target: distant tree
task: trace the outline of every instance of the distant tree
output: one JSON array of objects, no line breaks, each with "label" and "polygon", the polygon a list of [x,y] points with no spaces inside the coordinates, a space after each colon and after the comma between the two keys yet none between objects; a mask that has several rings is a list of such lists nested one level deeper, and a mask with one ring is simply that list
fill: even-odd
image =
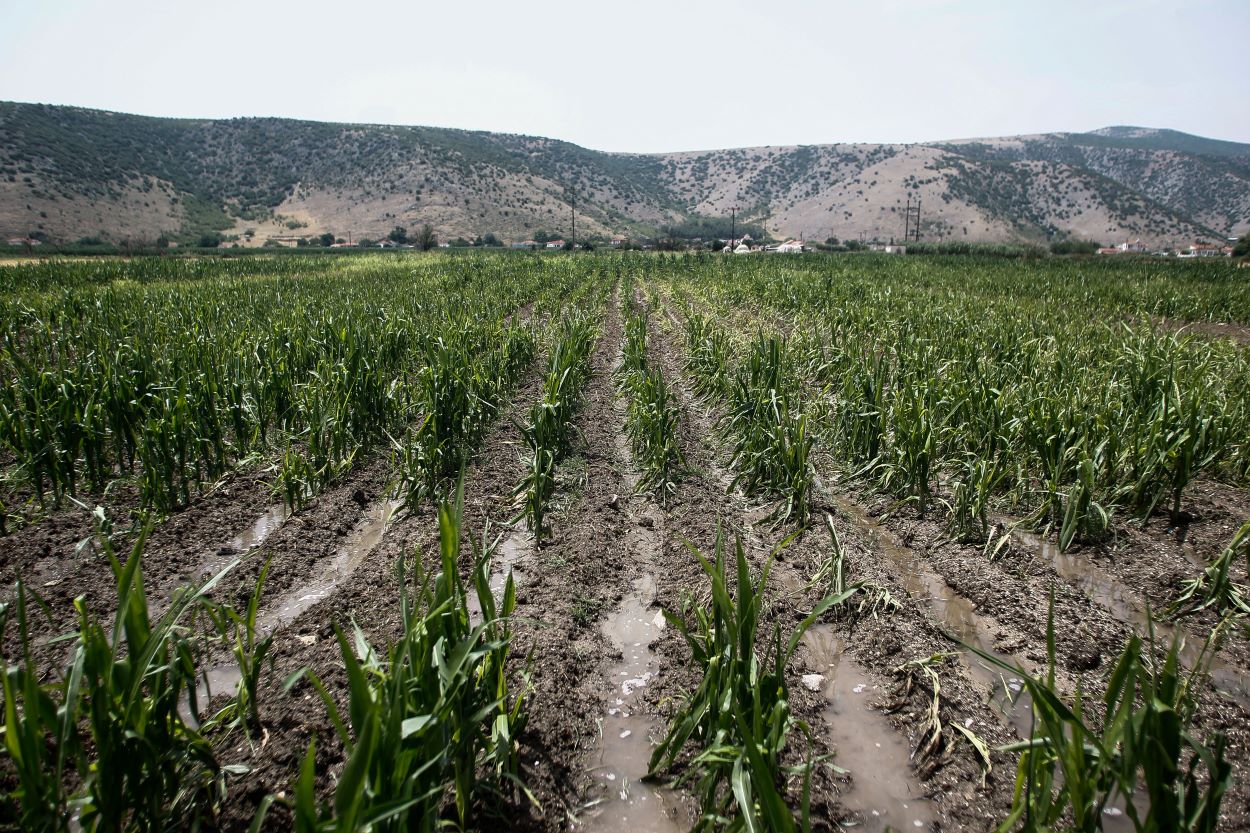
[{"label": "distant tree", "polygon": [[471,242],[459,236],[450,240],[450,246],[463,248],[472,246]]},{"label": "distant tree", "polygon": [[1250,230],[1239,238],[1233,249],[1233,256],[1238,257],[1250,257]]},{"label": "distant tree", "polygon": [[371,248],[377,246],[377,241],[370,238],[362,238],[357,241],[356,245],[361,248]]},{"label": "distant tree", "polygon": [[839,245],[839,241],[837,237],[831,236],[824,241],[826,245],[833,246]]},{"label": "distant tree", "polygon": [[388,239],[398,244],[403,244],[408,242],[408,236],[405,228],[401,226],[396,226],[388,235]]},{"label": "distant tree", "polygon": [[483,238],[483,245],[490,247],[501,247],[503,244],[500,238],[495,233],[491,232],[486,234]]},{"label": "distant tree", "polygon": [[204,248],[215,248],[221,245],[223,238],[221,234],[216,232],[209,232],[200,235],[198,243],[199,247]]},{"label": "distant tree", "polygon": [[422,251],[427,251],[438,245],[437,238],[431,225],[427,223],[423,225],[417,233],[416,244]]},{"label": "distant tree", "polygon": [[160,250],[168,249],[170,245],[170,239],[164,235],[160,235],[155,242],[155,247]]},{"label": "distant tree", "polygon": [[596,247],[594,242],[587,240],[582,243],[581,246],[582,249],[589,252],[593,252]]},{"label": "distant tree", "polygon": [[565,241],[563,247],[562,247],[564,251],[574,251],[574,244],[572,240],[568,240],[570,241]]},{"label": "distant tree", "polygon": [[319,243],[322,247],[330,247],[335,241],[335,236],[331,232],[327,232],[320,235],[318,239]]},{"label": "distant tree", "polygon": [[551,240],[556,239],[555,236],[544,230],[541,229],[535,232],[532,239],[537,243],[544,244]]},{"label": "distant tree", "polygon": [[1057,255],[1075,255],[1082,254],[1091,255],[1096,253],[1101,246],[1099,242],[1071,239],[1052,242],[1049,247],[1051,253]]}]

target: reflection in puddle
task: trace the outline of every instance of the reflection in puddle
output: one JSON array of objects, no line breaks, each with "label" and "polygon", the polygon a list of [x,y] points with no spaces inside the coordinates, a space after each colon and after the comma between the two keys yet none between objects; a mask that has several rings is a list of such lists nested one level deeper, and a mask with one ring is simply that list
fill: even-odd
[{"label": "reflection in puddle", "polygon": [[830,703],[823,713],[834,747],[836,765],[850,771],[852,778],[850,787],[838,800],[862,817],[864,831],[876,832],[888,830],[930,829],[936,819],[932,803],[923,797],[922,787],[909,767],[910,753],[907,742],[894,730],[883,714],[870,706],[868,702],[881,693],[880,689],[844,651],[844,644],[829,625],[816,625],[807,631],[803,639],[811,655],[814,672],[803,676],[803,685],[814,691],[820,691]]},{"label": "reflection in puddle", "polygon": [[278,503],[271,506],[248,527],[231,540],[211,557],[199,564],[197,577],[202,578],[216,574],[222,570],[234,559],[259,547],[292,516],[285,503]]},{"label": "reflection in puddle", "polygon": [[189,696],[180,703],[179,714],[185,724],[197,729],[200,724],[200,717],[206,713],[210,702],[213,698],[223,695],[233,697],[242,675],[237,665],[228,664],[201,671],[196,686],[196,703],[198,714],[193,714]]},{"label": "reflection in puddle", "polygon": [[247,529],[242,532],[228,543],[227,547],[238,555],[262,545],[272,533],[282,526],[292,514],[286,503],[282,502],[271,506]]},{"label": "reflection in puddle", "polygon": [[347,579],[381,541],[389,525],[402,506],[402,501],[389,499],[373,505],[348,535],[344,543],[314,580],[291,589],[257,616],[257,631],[268,632],[288,624],[313,605],[329,596],[341,581]]},{"label": "reflection in puddle", "polygon": [[581,828],[596,833],[677,833],[687,828],[675,821],[680,802],[672,792],[641,781],[647,772],[652,749],[650,736],[655,725],[638,711],[641,699],[640,693],[655,676],[656,658],[649,646],[659,636],[665,625],[662,613],[651,607],[656,591],[654,576],[647,574],[635,582],[633,592],[625,598],[613,616],[602,625],[603,632],[621,652],[623,660],[609,672],[613,688],[602,724],[601,746],[593,772],[602,795],[585,815]]},{"label": "reflection in puddle", "polygon": [[[535,537],[525,528],[517,528],[502,536],[498,541],[492,554],[489,586],[497,606],[500,601],[509,575],[513,578],[514,584],[518,586],[524,583],[525,573],[516,566],[524,553],[535,548]],[[468,596],[467,603],[471,624],[476,625],[482,623],[482,605],[472,586],[466,588]]]},{"label": "reflection in puddle", "polygon": [[[934,618],[948,629],[954,638],[1010,665],[1020,664],[1015,657],[1002,654],[993,648],[993,638],[989,624],[978,614],[974,603],[951,588],[941,576],[929,569],[915,551],[894,544],[892,537],[876,521],[853,504],[839,501],[839,506],[852,520],[856,527],[876,543],[876,548],[886,559],[911,598],[926,602]],[[960,648],[961,658],[973,677],[989,688],[991,705],[1023,739],[1031,735],[1032,704],[1030,696],[1019,678],[991,665],[971,650]]]}]

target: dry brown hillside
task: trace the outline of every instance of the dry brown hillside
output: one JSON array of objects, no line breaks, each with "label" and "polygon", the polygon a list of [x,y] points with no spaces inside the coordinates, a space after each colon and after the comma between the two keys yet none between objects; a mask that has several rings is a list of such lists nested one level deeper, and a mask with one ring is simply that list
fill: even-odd
[{"label": "dry brown hillside", "polygon": [[579,236],[651,235],[676,222],[738,213],[742,220],[761,224],[776,237],[889,239],[903,236],[905,205],[921,201],[921,234],[925,240],[1043,241],[1073,237],[1111,243],[1138,238],[1152,246],[1220,239],[1250,230],[1250,146],[1143,128],[1110,128],[1086,134],[1054,134],[918,144],[844,144],[750,148],[652,155],[603,153],[546,138],[431,128],[317,123],[278,119],[190,120],[160,119],[65,107],[0,103],[0,233],[9,238],[34,232],[62,242],[93,236],[109,240],[170,238],[192,243],[208,232],[251,246],[327,233],[355,240],[382,237],[398,225],[412,230],[428,222],[442,239],[495,234],[506,242],[569,233],[572,196],[576,195]]}]

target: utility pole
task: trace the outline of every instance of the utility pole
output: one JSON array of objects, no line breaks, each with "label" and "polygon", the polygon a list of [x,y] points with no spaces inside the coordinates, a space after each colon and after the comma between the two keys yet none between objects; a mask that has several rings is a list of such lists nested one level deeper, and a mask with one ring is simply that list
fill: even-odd
[{"label": "utility pole", "polygon": [[572,251],[576,251],[576,193],[574,189],[571,193],[571,215],[572,213],[571,224]]},{"label": "utility pole", "polygon": [[731,207],[731,237],[729,245],[731,253],[735,250],[736,222],[736,206],[733,207]]},{"label": "utility pole", "polygon": [[[910,197],[909,196],[905,216],[905,230],[903,241],[914,240],[919,242],[920,238],[920,229],[921,201],[918,196],[914,207],[912,206]],[[914,223],[913,220],[913,211],[914,213]]]}]

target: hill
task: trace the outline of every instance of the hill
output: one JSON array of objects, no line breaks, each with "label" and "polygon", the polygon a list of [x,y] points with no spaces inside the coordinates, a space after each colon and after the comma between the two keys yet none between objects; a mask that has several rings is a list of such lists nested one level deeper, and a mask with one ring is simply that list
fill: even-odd
[{"label": "hill", "polygon": [[742,220],[761,224],[778,237],[900,238],[906,203],[920,199],[924,240],[1039,241],[1070,236],[1107,242],[1139,237],[1151,245],[1213,240],[1250,229],[1250,145],[1209,139],[1169,130],[1119,126],[1098,131],[912,144],[847,144],[751,148],[664,154],[608,154],[548,138],[442,128],[323,123],[271,118],[208,120],[156,118],[61,106],[0,102],[0,234],[10,237],[37,231],[62,242],[87,237],[152,240],[162,235],[189,242],[212,230],[258,246],[268,239],[322,234],[379,238],[396,226],[432,224],[443,239],[493,233],[506,240],[526,239],[541,231],[567,235],[571,200],[576,195],[579,235],[653,234],[660,228],[727,216],[736,207]]}]

